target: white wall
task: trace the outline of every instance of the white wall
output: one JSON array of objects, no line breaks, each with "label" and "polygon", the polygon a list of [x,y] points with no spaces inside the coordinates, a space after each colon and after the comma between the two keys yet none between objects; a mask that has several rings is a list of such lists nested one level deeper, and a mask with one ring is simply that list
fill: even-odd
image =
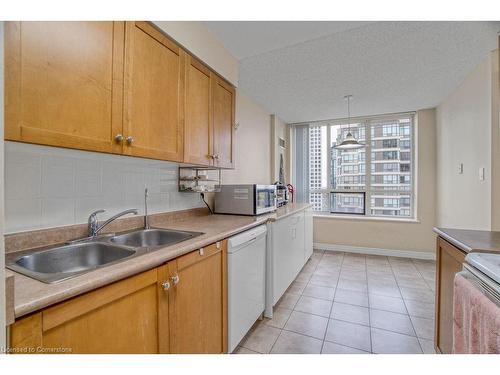
[{"label": "white wall", "polygon": [[171,37],[210,67],[235,86],[238,86],[238,81],[239,61],[234,57],[230,53],[201,22],[179,21],[155,21],[154,23]]},{"label": "white wall", "polygon": [[436,152],[435,129],[435,109],[419,110],[416,115],[417,143],[417,218],[416,222],[381,220],[370,218],[357,218],[353,219],[325,217],[314,217],[314,242],[320,244],[335,245],[409,251],[433,253],[435,249],[435,236],[432,229],[435,224],[436,189]]},{"label": "white wall", "polygon": [[4,38],[3,29],[4,23],[0,20],[0,347],[5,347],[6,340],[5,333],[6,333],[5,326],[5,267],[4,269],[5,261],[4,242],[3,238],[4,222],[4,161],[4,149],[3,151],[4,144],[3,137],[4,123],[3,125],[4,117],[4,107],[3,96],[4,84],[3,77],[4,71],[3,67],[4,59],[3,55],[4,49],[3,42],[4,44]]},{"label": "white wall", "polygon": [[236,123],[239,125],[235,132],[235,170],[222,171],[223,184],[251,183],[266,184],[272,183],[271,177],[271,119],[269,114],[250,98],[240,90],[237,90],[236,105]]},{"label": "white wall", "polygon": [[143,214],[143,196],[145,186],[149,189],[149,213],[172,211],[203,206],[198,194],[188,193],[179,193],[177,184],[178,164],[174,163],[122,156],[11,142],[5,142],[5,231],[8,233],[82,223],[86,222],[89,214],[95,210],[103,208],[107,210],[100,218],[106,218],[124,209],[136,208]]},{"label": "white wall", "polygon": [[435,236],[432,229],[435,224],[435,216],[436,196],[435,198],[436,176],[435,109],[430,109],[417,111],[416,119],[417,131],[417,218],[417,222],[409,222],[393,220],[381,220],[369,218],[365,219],[359,218],[354,219],[325,217],[314,217],[314,242],[329,245],[344,245],[358,247],[423,252],[433,253],[435,248]]},{"label": "white wall", "polygon": [[492,187],[491,224],[492,230],[500,231],[500,60],[499,51],[495,52],[492,57],[492,91],[491,95],[492,111],[492,141],[491,145],[492,151],[491,157],[492,179]]},{"label": "white wall", "polygon": [[[279,180],[280,155],[283,155],[283,165],[285,177],[285,181],[281,181],[287,183],[291,182],[289,171],[289,154],[290,148],[288,136],[289,129],[286,123],[282,119],[275,115],[271,115],[271,163],[272,181],[275,182]],[[279,139],[282,138],[285,142],[286,146],[284,150],[279,144]]]},{"label": "white wall", "polygon": [[[437,226],[448,227],[487,230],[491,230],[492,184],[492,126],[494,106],[498,112],[498,103],[492,102],[492,87],[498,87],[498,82],[493,80],[493,62],[497,61],[498,50],[487,56],[455,91],[437,107],[437,165],[437,204]],[[483,182],[479,178],[479,168],[485,168],[485,178]],[[459,174],[459,163],[463,163],[463,174]]]}]

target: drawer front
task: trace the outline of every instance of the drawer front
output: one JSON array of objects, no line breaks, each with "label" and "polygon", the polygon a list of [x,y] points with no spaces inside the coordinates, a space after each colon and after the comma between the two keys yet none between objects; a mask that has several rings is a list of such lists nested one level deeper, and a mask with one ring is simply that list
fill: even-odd
[{"label": "drawer front", "polygon": [[222,242],[217,242],[215,243],[187,254],[177,259],[177,266],[179,270],[186,268],[195,263],[204,260],[204,259],[221,251],[222,247]]}]

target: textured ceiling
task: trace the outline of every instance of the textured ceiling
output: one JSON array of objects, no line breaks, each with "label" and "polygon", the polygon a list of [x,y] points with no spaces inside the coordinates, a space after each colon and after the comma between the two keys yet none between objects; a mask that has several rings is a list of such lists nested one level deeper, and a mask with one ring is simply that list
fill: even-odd
[{"label": "textured ceiling", "polygon": [[268,22],[250,21],[239,22],[237,21],[218,21],[216,22],[205,22],[206,27],[217,37],[232,54],[235,57],[239,60],[273,50],[293,45],[324,36],[362,26],[372,22],[356,21],[319,22],[309,21],[294,22],[292,21],[272,21]]},{"label": "textured ceiling", "polygon": [[[451,93],[489,52],[499,46],[497,33],[500,29],[500,22],[381,22],[367,23],[354,27],[354,23],[335,26],[336,22],[329,22],[333,25],[330,33],[313,39],[316,34],[310,28],[301,41],[301,32],[293,32],[291,38],[279,37],[275,44],[268,42],[263,45],[260,53],[256,42],[263,39],[262,33],[272,34],[277,22],[231,22],[215,33],[233,55],[254,55],[240,60],[240,79],[239,88],[259,103],[270,112],[276,114],[287,122],[297,122],[346,117],[346,106],[343,95],[353,94],[352,115],[356,116],[407,111],[435,107]],[[300,22],[287,22],[286,30],[293,29],[293,23],[301,30]],[[327,32],[329,28],[323,25],[320,32]]]}]

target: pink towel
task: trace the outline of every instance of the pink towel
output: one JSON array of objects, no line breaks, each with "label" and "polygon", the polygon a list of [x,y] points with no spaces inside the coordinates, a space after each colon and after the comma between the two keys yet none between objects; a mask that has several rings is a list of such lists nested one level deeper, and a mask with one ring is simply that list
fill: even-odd
[{"label": "pink towel", "polygon": [[462,354],[496,354],[500,353],[500,308],[486,296],[469,281],[462,276],[457,274],[454,281],[454,313],[453,336],[453,353]]}]

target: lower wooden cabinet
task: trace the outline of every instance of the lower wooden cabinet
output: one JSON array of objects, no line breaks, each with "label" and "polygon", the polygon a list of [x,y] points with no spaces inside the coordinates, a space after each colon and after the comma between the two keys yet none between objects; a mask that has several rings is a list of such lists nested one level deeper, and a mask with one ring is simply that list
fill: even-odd
[{"label": "lower wooden cabinet", "polygon": [[454,279],[456,273],[461,271],[466,254],[442,238],[438,237],[437,241],[436,274],[436,298],[435,343],[437,351],[447,355],[452,352],[453,340],[453,301]]},{"label": "lower wooden cabinet", "polygon": [[69,300],[17,320],[10,328],[10,346],[13,352],[30,353],[223,353],[227,351],[227,329],[226,242],[222,241],[185,255],[155,269],[150,270]]},{"label": "lower wooden cabinet", "polygon": [[169,314],[170,336],[170,352],[179,354],[192,353],[223,353],[227,351],[226,334],[226,305],[227,297],[225,271],[226,265],[226,242],[221,242],[204,248],[181,257],[168,264],[172,286],[169,292],[170,306]]}]

